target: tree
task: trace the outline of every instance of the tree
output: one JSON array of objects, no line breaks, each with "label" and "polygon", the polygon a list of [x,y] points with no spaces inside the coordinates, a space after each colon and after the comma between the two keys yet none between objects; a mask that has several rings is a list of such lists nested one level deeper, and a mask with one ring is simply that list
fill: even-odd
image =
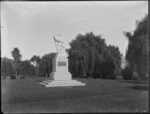
[{"label": "tree", "polygon": [[148,55],[149,53],[148,49],[149,47],[148,42],[149,44],[148,39],[148,15],[146,15],[141,21],[137,21],[136,23],[136,27],[132,34],[129,32],[124,32],[124,34],[128,40],[128,46],[126,54],[126,59],[128,62],[130,66],[132,71],[136,71],[136,72],[141,75],[139,76],[146,75],[147,75],[149,70],[149,59]]},{"label": "tree", "polygon": [[39,56],[34,55],[31,59],[31,61],[30,59],[31,63],[35,66],[36,77],[38,77],[38,74],[40,62],[41,60]]},{"label": "tree", "polygon": [[18,48],[16,46],[16,49],[15,47],[11,53],[14,59],[13,64],[13,69],[16,74],[17,77],[17,71],[18,73],[19,65],[21,60],[21,56],[22,57]]},{"label": "tree", "polygon": [[[77,37],[73,40],[71,41],[70,46],[71,48],[67,50],[67,51],[69,55],[68,57],[69,61],[69,71],[72,73],[73,77],[78,77],[76,76],[83,77],[89,77],[98,78],[102,78],[107,77],[103,75],[108,75],[109,70],[104,73],[102,69],[109,67],[111,71],[110,76],[115,75],[115,71],[116,73],[119,68],[121,63],[121,55],[118,47],[112,46],[107,46],[105,42],[105,38],[104,40],[101,35],[95,35],[91,32],[89,33],[84,34],[86,35],[78,34]],[[111,66],[113,67],[110,67]]]},{"label": "tree", "polygon": [[115,77],[116,79],[116,75],[118,75],[121,71],[120,72],[121,68],[121,55],[118,47],[112,46],[114,45],[110,45],[106,47],[108,48],[107,49],[104,54],[105,60],[105,62],[103,64],[103,68],[102,72],[103,70],[103,75],[105,75],[105,78],[107,76],[114,79]]},{"label": "tree", "polygon": [[20,75],[29,76],[27,75],[32,76],[34,75],[34,69],[33,65],[31,65],[29,60],[23,60],[25,61],[21,61],[19,69],[19,72],[18,72]]},{"label": "tree", "polygon": [[122,75],[124,80],[131,80],[133,77],[132,73],[133,75],[133,73],[130,67],[131,66],[126,66],[125,69],[122,70]]},{"label": "tree", "polygon": [[88,77],[87,75],[91,76],[92,72],[93,74],[94,69],[96,54],[96,48],[94,47],[94,43],[97,41],[92,40],[93,37],[93,40],[96,36],[91,32],[92,33],[86,33],[86,35],[78,34],[76,38],[76,40],[72,40],[71,44],[70,42],[71,47],[72,48],[68,50],[69,56],[69,64],[70,62],[69,67],[71,72],[76,75],[81,75],[82,73],[82,76],[87,77]]},{"label": "tree", "polygon": [[41,58],[41,62],[39,67],[39,71],[40,75],[45,76],[46,74],[46,77],[50,77],[50,73],[52,72],[52,60],[56,53],[48,53],[50,54],[46,54]]},{"label": "tree", "polygon": [[5,57],[3,58],[1,58],[1,76],[8,76],[12,74],[13,73],[12,60]]}]

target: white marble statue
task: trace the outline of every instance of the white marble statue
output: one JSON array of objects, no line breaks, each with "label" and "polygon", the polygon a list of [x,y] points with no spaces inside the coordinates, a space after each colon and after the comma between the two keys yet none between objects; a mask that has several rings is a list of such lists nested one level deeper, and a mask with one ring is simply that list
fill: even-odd
[{"label": "white marble statue", "polygon": [[57,36],[53,36],[55,42],[56,48],[58,55],[62,56],[66,56],[65,49],[65,42],[64,38],[60,35],[59,36],[55,37]]},{"label": "white marble statue", "polygon": [[68,55],[65,52],[65,41],[60,34],[58,37],[53,36],[56,46],[56,49],[58,54],[52,58],[52,71],[50,75],[50,78],[48,80],[40,82],[40,84],[44,85],[46,87],[53,87],[68,86],[85,86],[86,84],[79,81],[75,80],[72,79],[72,76],[68,69],[68,59],[66,55]]}]

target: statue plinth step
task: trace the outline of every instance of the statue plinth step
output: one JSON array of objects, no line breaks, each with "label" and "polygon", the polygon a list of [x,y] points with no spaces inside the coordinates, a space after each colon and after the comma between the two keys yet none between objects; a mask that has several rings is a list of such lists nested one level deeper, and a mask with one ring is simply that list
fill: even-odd
[{"label": "statue plinth step", "polygon": [[47,80],[39,83],[43,85],[46,87],[53,87],[66,86],[85,86],[85,84],[79,81],[73,80]]}]

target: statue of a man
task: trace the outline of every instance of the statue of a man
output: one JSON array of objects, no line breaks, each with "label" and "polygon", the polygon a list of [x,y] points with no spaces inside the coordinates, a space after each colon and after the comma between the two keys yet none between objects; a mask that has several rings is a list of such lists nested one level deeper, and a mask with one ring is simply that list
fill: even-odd
[{"label": "statue of a man", "polygon": [[56,37],[54,36],[53,36],[56,46],[57,53],[62,56],[66,55],[65,54],[65,42],[62,36],[60,35]]}]

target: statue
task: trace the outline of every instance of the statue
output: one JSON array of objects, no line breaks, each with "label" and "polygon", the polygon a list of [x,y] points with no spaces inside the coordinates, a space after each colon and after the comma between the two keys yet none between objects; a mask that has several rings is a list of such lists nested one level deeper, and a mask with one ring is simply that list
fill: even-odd
[{"label": "statue", "polygon": [[65,50],[65,42],[62,36],[60,35],[57,37],[53,36],[55,42],[56,48],[56,52],[57,50],[58,55],[63,56],[65,56],[66,55]]},{"label": "statue", "polygon": [[65,52],[65,42],[63,38],[62,38],[60,34],[58,37],[53,36],[56,46],[56,49],[58,54],[55,54],[55,57],[54,55],[51,61],[52,61],[52,71],[50,75],[50,78],[47,80],[39,83],[45,86],[46,87],[52,87],[67,86],[85,86],[85,84],[81,82],[76,80],[72,80],[72,76],[69,71],[68,68],[68,59],[66,55],[68,55]]}]

